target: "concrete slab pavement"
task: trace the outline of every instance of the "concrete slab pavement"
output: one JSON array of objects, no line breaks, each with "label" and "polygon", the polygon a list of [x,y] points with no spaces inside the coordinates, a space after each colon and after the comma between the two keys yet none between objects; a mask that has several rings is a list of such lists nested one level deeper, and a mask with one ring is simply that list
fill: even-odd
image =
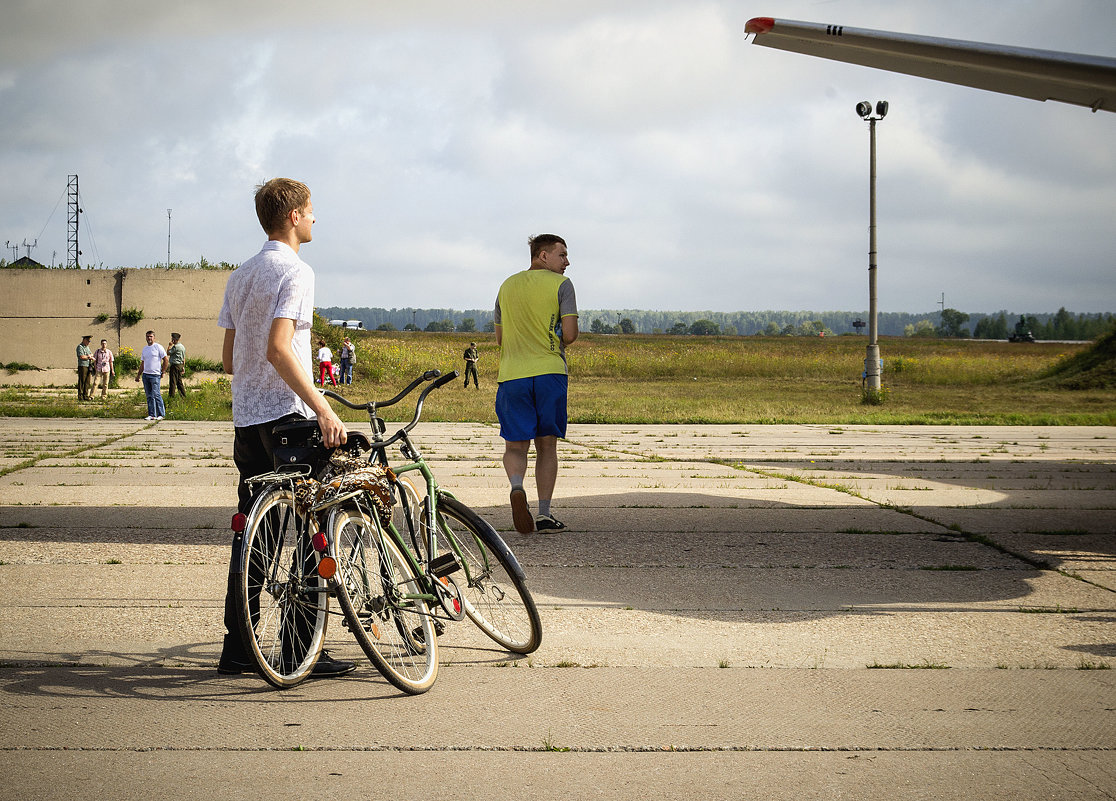
[{"label": "concrete slab pavement", "polygon": [[[254,676],[216,677],[229,521],[236,500],[228,424],[0,419],[0,525],[0,699],[0,798],[51,798],[111,791],[112,797],[284,797],[313,790],[405,799],[431,790],[448,799],[495,791],[534,797],[677,798],[1111,798],[1116,792],[1116,664],[1116,429],[778,426],[574,426],[564,446],[555,512],[572,527],[570,534],[522,536],[511,531],[498,437],[491,425],[430,424],[417,432],[443,483],[500,528],[525,567],[544,620],[544,646],[528,658],[514,658],[467,624],[453,625],[443,638],[440,679],[424,697],[401,697],[366,664],[350,678],[275,693]],[[333,625],[329,647],[341,656],[361,657],[341,626]]]}]

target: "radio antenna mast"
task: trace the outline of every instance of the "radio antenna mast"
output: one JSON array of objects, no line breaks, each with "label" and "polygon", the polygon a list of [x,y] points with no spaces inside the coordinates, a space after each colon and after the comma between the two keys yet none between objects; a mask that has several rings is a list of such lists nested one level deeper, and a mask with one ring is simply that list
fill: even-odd
[{"label": "radio antenna mast", "polygon": [[79,217],[81,210],[78,204],[79,199],[78,186],[78,175],[68,175],[67,196],[68,201],[67,222],[68,235],[67,252],[67,268],[80,268],[79,259],[81,252],[79,248]]}]

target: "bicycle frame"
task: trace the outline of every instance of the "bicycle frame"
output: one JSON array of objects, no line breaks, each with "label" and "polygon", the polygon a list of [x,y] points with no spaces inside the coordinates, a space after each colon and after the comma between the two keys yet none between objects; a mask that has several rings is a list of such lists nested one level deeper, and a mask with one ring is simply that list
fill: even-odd
[{"label": "bicycle frame", "polygon": [[[422,475],[427,500],[424,511],[424,525],[430,539],[426,546],[426,560],[424,565],[393,525],[389,525],[394,539],[419,575],[441,578],[449,573],[442,570],[451,567],[449,563],[439,563],[437,555],[437,494],[451,494],[440,489],[429,466],[408,434],[419,421],[425,399],[433,390],[451,382],[460,375],[456,370],[442,376],[439,370],[429,370],[391,399],[363,404],[350,403],[348,399],[329,390],[323,390],[323,394],[351,408],[360,409],[368,413],[368,421],[372,428],[372,452],[368,458],[369,463],[383,465],[395,476],[417,471]],[[383,418],[376,414],[377,409],[396,404],[425,382],[433,382],[422,390],[411,421],[390,437],[383,438],[387,427]],[[387,447],[399,443],[400,450],[407,463],[393,466],[387,461]],[[460,548],[451,538],[451,547],[457,559],[461,557]],[[465,571],[465,578],[470,580],[468,564],[458,561]],[[411,531],[415,545],[422,532]],[[405,495],[402,490],[396,490],[402,499]],[[406,521],[411,525],[411,514]]]},{"label": "bicycle frame", "polygon": [[[418,557],[406,543],[402,543],[404,549],[421,573],[438,578],[443,570],[452,567],[459,567],[464,571],[467,584],[474,581],[469,565],[451,531],[442,527],[438,513],[438,499],[442,496],[455,497],[449,492],[440,488],[431,469],[405,432],[401,438],[401,450],[405,457],[413,460],[408,463],[389,467],[396,477],[411,472],[419,472],[425,485],[427,502],[423,506],[423,524],[428,537],[426,541],[426,565],[419,565]],[[441,533],[449,543],[449,551],[439,557],[439,537]],[[374,447],[374,453],[386,463],[385,451]],[[412,538],[416,543],[425,533],[411,531]],[[408,513],[407,524],[413,526],[413,518]],[[452,553],[454,564],[444,558]],[[396,537],[402,541],[402,537],[396,530]],[[405,498],[404,492],[398,491],[401,498]],[[407,502],[403,501],[404,509]]]},{"label": "bicycle frame", "polygon": [[[355,404],[331,390],[322,390],[324,396],[337,400],[347,407],[367,411],[372,432],[370,463],[380,463],[396,477],[411,472],[419,472],[426,491],[423,526],[428,536],[425,565],[393,524],[389,523],[386,529],[414,570],[420,576],[425,588],[432,589],[439,603],[443,596],[434,586],[434,582],[441,580],[444,586],[446,577],[460,568],[464,571],[467,584],[471,585],[474,580],[469,566],[451,532],[444,532],[449,543],[449,551],[439,556],[438,535],[443,530],[438,521],[437,506],[439,494],[454,497],[451,493],[440,489],[432,472],[418,448],[409,437],[409,432],[418,422],[426,396],[435,389],[460,377],[456,370],[443,376],[436,370],[430,370],[413,381],[392,399],[386,401]],[[432,382],[420,393],[412,420],[391,437],[385,439],[386,423],[377,413],[378,409],[396,404],[424,382]],[[394,444],[398,444],[406,464],[391,466],[388,461],[387,448]],[[405,492],[396,490],[407,513],[407,526],[413,526],[413,517],[406,508]],[[410,531],[413,544],[417,545],[423,531]],[[454,619],[461,618],[451,614]]]}]

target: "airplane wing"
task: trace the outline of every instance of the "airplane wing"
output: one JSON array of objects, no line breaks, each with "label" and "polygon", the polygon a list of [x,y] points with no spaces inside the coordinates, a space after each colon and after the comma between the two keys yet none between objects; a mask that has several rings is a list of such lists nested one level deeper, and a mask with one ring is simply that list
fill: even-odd
[{"label": "airplane wing", "polygon": [[1111,58],[852,28],[841,26],[758,17],[745,23],[745,34],[754,34],[754,44],[1042,101],[1051,100],[1088,107],[1094,110],[1116,111],[1116,58]]}]

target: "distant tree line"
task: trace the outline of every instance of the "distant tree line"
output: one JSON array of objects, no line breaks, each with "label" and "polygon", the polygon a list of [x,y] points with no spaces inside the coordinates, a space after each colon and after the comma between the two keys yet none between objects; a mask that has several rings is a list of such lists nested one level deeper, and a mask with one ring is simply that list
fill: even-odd
[{"label": "distant tree line", "polygon": [[939,324],[935,326],[930,320],[925,319],[905,326],[905,336],[951,338],[1006,339],[1013,335],[1027,335],[1037,340],[1094,340],[1116,326],[1116,318],[1111,314],[1072,314],[1063,307],[1053,315],[1013,314],[1003,311],[990,315],[972,315],[948,308],[942,310],[939,315]]},{"label": "distant tree line", "polygon": [[[867,334],[867,312],[760,311],[748,312],[605,310],[580,310],[581,330],[601,334],[655,334],[709,336],[826,336]],[[949,308],[922,314],[882,312],[878,315],[879,336],[972,337],[990,339],[1007,339],[1021,321],[1036,339],[1093,340],[1116,324],[1116,317],[1112,313],[1074,314],[1063,308],[1054,313],[1021,314],[1004,310],[993,313],[967,313]],[[444,309],[341,307],[320,307],[317,312],[328,319],[360,319],[369,330],[407,330],[449,332],[489,332],[493,330],[493,313],[491,309],[452,310]]]}]

